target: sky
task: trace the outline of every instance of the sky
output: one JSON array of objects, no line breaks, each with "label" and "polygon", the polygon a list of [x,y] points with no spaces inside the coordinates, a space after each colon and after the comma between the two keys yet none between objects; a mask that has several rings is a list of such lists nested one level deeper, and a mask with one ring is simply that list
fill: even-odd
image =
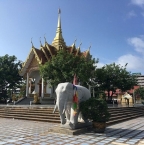
[{"label": "sky", "polygon": [[61,17],[62,33],[67,46],[72,45],[77,38],[76,45],[78,47],[82,41],[81,51],[86,51],[91,45],[90,52],[93,58],[99,59],[99,64],[98,62],[97,67],[101,67],[104,65],[114,63],[119,64],[124,67],[127,62],[128,64],[126,69],[132,73],[140,73],[144,75],[144,0],[0,0],[0,56],[4,56],[6,54],[11,55],[15,55],[19,61],[20,60],[24,62],[27,58],[32,46],[31,41],[32,39],[33,44],[36,48],[40,48],[40,40],[44,45],[44,35],[48,43],[51,44],[55,36],[56,32],[58,17],[58,9],[61,8]]}]

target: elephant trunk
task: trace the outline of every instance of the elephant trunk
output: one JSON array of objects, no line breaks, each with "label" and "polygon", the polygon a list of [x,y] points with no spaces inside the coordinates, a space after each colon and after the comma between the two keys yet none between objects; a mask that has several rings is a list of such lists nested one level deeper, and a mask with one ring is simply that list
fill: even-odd
[{"label": "elephant trunk", "polygon": [[65,113],[64,109],[65,111],[64,106],[64,104],[58,104],[59,112],[60,116],[61,124],[65,124],[66,122],[65,115],[64,111]]},{"label": "elephant trunk", "polygon": [[67,106],[68,98],[65,100],[63,112],[62,114],[64,114],[67,108]]},{"label": "elephant trunk", "polygon": [[66,123],[65,112],[67,108],[67,105],[68,99],[65,98],[65,100],[61,100],[59,101],[57,106],[58,106],[60,116],[61,122],[61,124],[65,124]]}]

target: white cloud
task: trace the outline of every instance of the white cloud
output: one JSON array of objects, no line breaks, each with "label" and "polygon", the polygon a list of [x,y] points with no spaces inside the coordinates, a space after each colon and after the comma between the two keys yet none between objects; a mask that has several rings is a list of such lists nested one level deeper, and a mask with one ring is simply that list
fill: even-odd
[{"label": "white cloud", "polygon": [[[124,55],[120,56],[117,60],[113,61],[110,62],[115,62],[116,64],[120,64],[121,66],[125,66],[127,63],[127,67],[126,65],[127,70],[134,73],[139,72],[144,73],[144,61],[143,57],[139,57],[135,55],[129,54]],[[100,63],[100,61],[97,65],[97,68],[100,68],[107,64],[111,64],[109,63],[104,64],[106,63]]]},{"label": "white cloud", "polygon": [[141,14],[144,18],[144,12],[141,12]]},{"label": "white cloud", "polygon": [[[144,73],[144,59],[134,55],[130,54],[126,54],[126,55],[121,56],[116,60],[112,62],[116,62],[114,63],[119,64],[122,66],[125,66],[127,63],[126,69],[127,67],[127,70],[134,73],[139,72]],[[98,62],[100,63],[97,64],[97,68],[100,68],[107,64],[109,64],[111,63],[106,63],[106,64]]]},{"label": "white cloud", "polygon": [[[133,46],[133,47],[135,51],[135,55],[129,54],[124,55],[119,57],[116,62],[117,64],[121,64],[123,66],[127,63],[128,63],[127,68],[129,71],[138,72],[143,72],[144,74],[144,36],[139,36],[141,37],[133,37],[128,39],[128,43],[132,46]],[[141,55],[141,56],[139,55],[140,53]]]},{"label": "white cloud", "polygon": [[143,12],[141,14],[144,18],[144,12]]},{"label": "white cloud", "polygon": [[131,10],[133,11],[130,11],[127,15],[129,18],[134,17],[136,17],[138,15],[134,12],[136,11]]},{"label": "white cloud", "polygon": [[142,37],[136,37],[130,38],[128,39],[128,43],[134,47],[136,49],[134,50],[144,55],[144,36],[140,36]]},{"label": "white cloud", "polygon": [[127,67],[126,65],[127,70],[134,73],[135,72],[142,72],[140,73],[144,74],[144,36],[142,35],[143,36],[129,38],[127,42],[132,46],[132,50],[133,48],[135,52],[134,54],[127,54],[120,56],[117,60],[113,61],[115,60],[111,61],[113,60],[110,61],[110,60],[105,63],[99,63],[97,64],[97,68],[99,68],[105,65],[105,64],[109,64],[109,62],[115,62],[117,64],[121,64],[119,65],[124,66],[128,63]]},{"label": "white cloud", "polygon": [[144,0],[131,0],[131,3],[138,6],[143,7],[144,7]]},{"label": "white cloud", "polygon": [[[144,74],[144,36],[139,36],[141,37],[133,37],[128,39],[128,44],[130,44],[133,48],[135,52],[134,54],[126,54],[121,56],[116,60],[112,62],[116,62],[114,63],[119,64],[122,66],[126,66],[124,65],[128,63],[127,67],[126,67],[128,71],[135,72],[140,72]],[[98,66],[98,68],[104,66],[105,64],[103,63],[99,63]],[[109,63],[105,63],[107,64]]]},{"label": "white cloud", "polygon": [[98,62],[97,64],[97,68],[100,68],[104,66],[106,64]]},{"label": "white cloud", "polygon": [[133,55],[132,54],[128,54],[126,55],[120,56],[116,62],[116,63],[122,65],[120,66],[125,66],[126,63],[128,63],[127,68],[129,71],[133,71],[137,72],[139,70],[143,70],[144,68],[144,64],[143,66],[144,62],[144,59],[141,58]]}]

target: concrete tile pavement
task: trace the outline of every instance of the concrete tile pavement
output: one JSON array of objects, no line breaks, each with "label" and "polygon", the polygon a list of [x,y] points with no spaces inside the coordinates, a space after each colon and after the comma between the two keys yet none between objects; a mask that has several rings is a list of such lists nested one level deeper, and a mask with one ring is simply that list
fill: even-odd
[{"label": "concrete tile pavement", "polygon": [[52,123],[40,122],[21,120],[9,119],[0,118],[0,145],[61,145],[59,144],[66,145],[144,145],[144,117],[139,117],[139,118],[128,121],[114,125],[107,127],[106,131],[102,134],[98,133],[93,133],[93,132],[72,136],[74,135],[69,135],[54,133],[49,132],[50,128],[57,125],[57,124]]}]

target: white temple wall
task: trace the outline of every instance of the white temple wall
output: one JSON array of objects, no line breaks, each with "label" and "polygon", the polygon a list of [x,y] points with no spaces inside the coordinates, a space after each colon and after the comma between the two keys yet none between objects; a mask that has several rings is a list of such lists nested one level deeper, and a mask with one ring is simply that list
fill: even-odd
[{"label": "white temple wall", "polygon": [[32,71],[32,76],[35,80],[35,89],[34,89],[38,94],[39,90],[39,85],[38,84],[41,78],[40,75],[39,71],[34,71],[33,73]]},{"label": "white temple wall", "polygon": [[51,92],[52,88],[50,86],[48,81],[47,80],[46,92],[47,94],[51,94]]},{"label": "white temple wall", "polygon": [[[35,85],[34,89],[38,94],[39,92],[39,85],[38,84],[43,82],[40,82],[41,78],[42,79],[40,75],[39,71],[33,71],[30,75],[30,77],[35,79]],[[51,97],[53,92],[52,89],[54,88],[49,85],[49,81],[47,80],[45,88],[46,89],[44,93],[44,94],[47,93],[45,94],[50,94]],[[30,89],[30,87],[28,88]],[[30,94],[30,90],[29,91]],[[32,93],[32,92],[31,91],[31,93]]]}]

